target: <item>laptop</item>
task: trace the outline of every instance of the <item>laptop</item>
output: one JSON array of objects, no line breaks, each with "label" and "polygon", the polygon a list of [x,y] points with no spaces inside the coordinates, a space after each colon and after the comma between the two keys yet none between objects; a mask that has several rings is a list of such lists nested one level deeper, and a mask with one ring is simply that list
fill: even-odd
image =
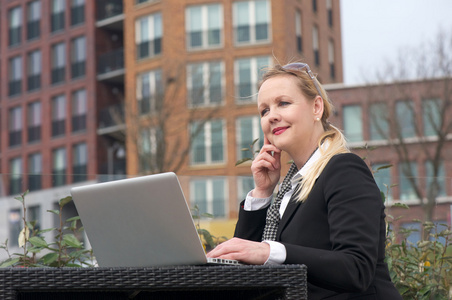
[{"label": "laptop", "polygon": [[70,192],[99,266],[104,267],[139,267],[185,265],[224,264],[240,264],[233,260],[213,259],[207,258],[187,203],[178,179],[174,172],[164,173],[89,185],[73,187]]}]

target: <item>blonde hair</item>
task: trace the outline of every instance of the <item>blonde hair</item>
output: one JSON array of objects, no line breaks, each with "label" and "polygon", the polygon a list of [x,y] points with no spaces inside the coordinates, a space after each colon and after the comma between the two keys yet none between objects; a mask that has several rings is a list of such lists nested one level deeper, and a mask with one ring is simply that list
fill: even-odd
[{"label": "blonde hair", "polygon": [[317,78],[312,79],[304,69],[297,70],[291,69],[284,69],[284,66],[277,65],[272,68],[268,69],[262,78],[258,88],[268,79],[278,76],[293,76],[297,78],[298,86],[303,94],[309,101],[313,101],[319,93],[314,83],[314,79],[321,92],[321,97],[323,101],[324,109],[321,120],[324,132],[319,139],[318,145],[321,156],[315,163],[311,165],[301,180],[298,190],[297,189],[298,197],[297,202],[304,202],[308,197],[319,175],[320,175],[331,158],[337,154],[350,152],[347,146],[346,139],[342,132],[328,121],[329,116],[333,113],[334,107],[322,85],[318,82]]}]

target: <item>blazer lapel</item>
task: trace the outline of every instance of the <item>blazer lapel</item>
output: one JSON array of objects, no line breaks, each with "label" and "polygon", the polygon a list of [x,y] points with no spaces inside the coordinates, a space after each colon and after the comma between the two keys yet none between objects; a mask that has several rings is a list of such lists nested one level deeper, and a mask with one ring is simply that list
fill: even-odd
[{"label": "blazer lapel", "polygon": [[277,242],[280,238],[280,236],[282,231],[285,227],[292,217],[292,216],[302,204],[302,202],[297,202],[296,199],[295,199],[298,193],[294,193],[291,198],[280,221],[277,232],[276,237]]}]

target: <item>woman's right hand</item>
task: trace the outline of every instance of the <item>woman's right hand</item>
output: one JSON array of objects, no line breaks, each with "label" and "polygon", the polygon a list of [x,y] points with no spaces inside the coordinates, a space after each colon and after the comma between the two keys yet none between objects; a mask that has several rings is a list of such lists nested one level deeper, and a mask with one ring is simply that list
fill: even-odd
[{"label": "woman's right hand", "polygon": [[272,195],[275,188],[278,183],[280,178],[281,164],[281,150],[276,147],[270,143],[268,139],[264,135],[264,144],[259,153],[252,162],[251,169],[255,183],[255,188],[252,195],[255,198],[264,198],[268,197]]}]

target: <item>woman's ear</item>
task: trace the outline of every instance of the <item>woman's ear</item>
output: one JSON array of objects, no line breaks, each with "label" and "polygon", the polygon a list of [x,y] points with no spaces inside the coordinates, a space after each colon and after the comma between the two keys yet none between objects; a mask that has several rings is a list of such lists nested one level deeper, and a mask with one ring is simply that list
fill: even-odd
[{"label": "woman's ear", "polygon": [[313,108],[314,116],[315,119],[318,118],[322,119],[324,108],[324,103],[322,97],[318,95],[314,100]]}]

